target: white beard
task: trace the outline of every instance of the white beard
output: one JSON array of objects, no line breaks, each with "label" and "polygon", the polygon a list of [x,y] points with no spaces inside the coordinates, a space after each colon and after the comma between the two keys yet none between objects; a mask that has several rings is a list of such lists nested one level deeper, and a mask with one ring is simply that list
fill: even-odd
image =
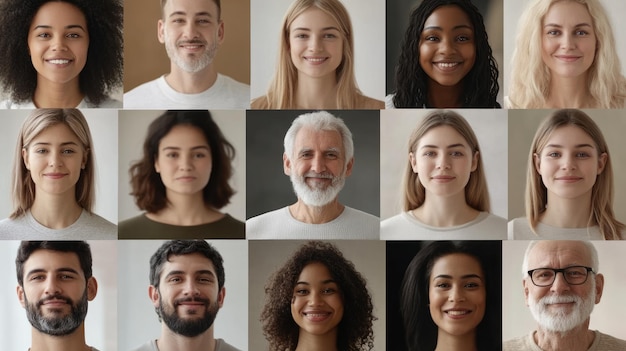
[{"label": "white beard", "polygon": [[[333,176],[327,172],[321,173],[309,172],[301,176],[296,175],[296,171],[292,168],[290,177],[296,196],[300,199],[307,205],[315,207],[322,207],[328,204],[334,200],[342,189],[345,184],[345,169],[341,176]],[[332,179],[330,185],[326,186],[326,188],[317,187],[311,188],[306,182],[304,177],[312,176]]]},{"label": "white beard", "polygon": [[[218,47],[217,38],[217,32],[212,44],[210,46],[204,39],[186,40],[187,41],[179,40],[172,44],[167,30],[164,29],[164,38],[166,51],[170,60],[176,64],[179,68],[188,73],[196,73],[202,70],[212,63],[213,60],[216,55]],[[207,48],[205,50],[200,57],[185,57],[180,55],[178,51],[178,46],[184,43],[195,43],[203,45]]]},{"label": "white beard", "polygon": [[[538,301],[529,299],[529,305],[531,313],[538,324],[547,330],[553,332],[567,332],[579,326],[589,318],[594,307],[596,294],[595,289],[595,280],[592,280],[592,288],[590,294],[584,299],[575,295],[545,296]],[[575,302],[568,314],[564,311],[552,312],[548,309],[547,304],[560,302],[564,303],[569,302]]]}]

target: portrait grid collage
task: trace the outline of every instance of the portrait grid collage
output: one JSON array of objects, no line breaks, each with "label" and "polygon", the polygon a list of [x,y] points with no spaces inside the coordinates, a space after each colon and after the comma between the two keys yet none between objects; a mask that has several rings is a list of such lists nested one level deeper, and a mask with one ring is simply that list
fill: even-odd
[{"label": "portrait grid collage", "polygon": [[626,22],[626,3],[621,0],[52,0],[0,0],[0,120],[0,164],[5,164],[0,189],[0,255],[5,283],[0,295],[7,303],[0,324],[0,350],[135,351],[379,350],[410,351],[519,350],[626,351],[626,329],[620,319],[626,311],[626,155],[622,150],[626,128]]}]

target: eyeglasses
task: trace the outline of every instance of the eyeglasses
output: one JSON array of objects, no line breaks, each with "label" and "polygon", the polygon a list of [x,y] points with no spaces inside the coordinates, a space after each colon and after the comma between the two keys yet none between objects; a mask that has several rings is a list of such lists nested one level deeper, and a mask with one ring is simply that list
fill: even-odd
[{"label": "eyeglasses", "polygon": [[571,285],[581,285],[585,283],[588,277],[589,272],[594,273],[592,268],[584,266],[571,266],[569,267],[560,269],[546,268],[541,268],[529,270],[528,273],[534,285],[541,287],[551,286],[555,281],[557,273],[562,273],[566,282]]}]

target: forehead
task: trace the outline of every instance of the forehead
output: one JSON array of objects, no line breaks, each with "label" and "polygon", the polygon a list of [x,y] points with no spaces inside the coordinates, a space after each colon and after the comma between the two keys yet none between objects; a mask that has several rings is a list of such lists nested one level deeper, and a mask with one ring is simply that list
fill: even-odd
[{"label": "forehead", "polygon": [[457,130],[450,126],[446,125],[439,125],[441,126],[434,127],[430,129],[419,139],[418,144],[418,148],[424,145],[446,146],[454,144],[462,144],[467,147],[468,143],[465,139]]},{"label": "forehead", "polygon": [[320,149],[336,148],[343,151],[343,146],[341,134],[337,131],[333,130],[316,130],[310,127],[302,127],[297,133],[295,139],[295,150],[297,151],[303,148],[322,148]]},{"label": "forehead", "polygon": [[201,145],[208,146],[208,142],[202,130],[196,127],[191,125],[182,124],[180,125],[176,125],[170,129],[170,131],[160,140],[159,145],[160,147],[169,146],[179,146],[190,145],[197,146]]},{"label": "forehead", "polygon": [[63,141],[73,141],[77,143],[77,144],[81,144],[79,139],[77,135],[71,130],[69,126],[64,123],[58,123],[47,127],[32,138],[33,142],[41,141],[41,142],[58,140]]},{"label": "forehead", "polygon": [[332,280],[332,276],[327,266],[319,262],[314,262],[306,265],[302,270],[298,278],[298,281],[311,283],[315,282],[319,282],[323,281]]},{"label": "forehead", "polygon": [[543,20],[544,25],[550,24],[565,25],[575,25],[583,23],[592,24],[592,19],[585,5],[579,3],[574,1],[560,1],[551,5]]},{"label": "forehead", "polygon": [[202,254],[198,253],[191,253],[193,254],[179,255],[170,255],[163,265],[163,269],[160,278],[163,278],[172,271],[184,272],[186,274],[193,274],[200,271],[211,271],[216,276],[217,276],[215,268],[212,261]]},{"label": "forehead", "polygon": [[194,15],[200,13],[207,13],[217,18],[218,8],[216,3],[212,0],[167,0],[167,1],[163,9],[164,15],[167,17],[175,13],[179,12]]},{"label": "forehead", "polygon": [[574,265],[592,266],[591,256],[585,244],[577,241],[542,241],[535,244],[531,250],[528,257],[528,269],[532,269],[541,267],[552,268],[561,268]]},{"label": "forehead", "polygon": [[477,275],[482,276],[482,269],[480,263],[475,257],[461,253],[454,253],[452,254],[445,255],[436,259],[432,268],[431,275],[431,279],[440,275],[445,275],[454,277],[460,277],[470,275]]},{"label": "forehead", "polygon": [[67,252],[55,251],[44,249],[40,249],[33,252],[25,262],[24,265],[24,275],[25,275],[34,270],[42,270],[47,272],[51,272],[63,268],[70,268],[80,273],[84,273],[82,270],[79,259],[77,254],[73,252]]},{"label": "forehead", "polygon": [[42,25],[49,25],[54,23],[58,23],[62,25],[71,25],[76,24],[85,26],[86,22],[86,18],[82,11],[74,5],[63,1],[49,1],[40,6],[33,18],[31,25],[33,26]]},{"label": "forehead", "polygon": [[444,29],[450,29],[460,25],[473,27],[473,26],[469,17],[460,7],[453,5],[445,5],[437,8],[429,15],[424,24],[424,28],[433,27],[440,27]]},{"label": "forehead", "polygon": [[561,126],[552,131],[548,136],[546,140],[546,145],[553,144],[563,145],[564,146],[572,144],[589,144],[595,147],[596,144],[589,134],[579,127],[574,125],[569,125]]},{"label": "forehead", "polygon": [[305,28],[309,29],[314,28],[323,28],[334,27],[338,30],[338,24],[336,20],[328,14],[322,10],[314,6],[307,9],[298,15],[292,22],[290,26],[290,31],[299,28]]}]

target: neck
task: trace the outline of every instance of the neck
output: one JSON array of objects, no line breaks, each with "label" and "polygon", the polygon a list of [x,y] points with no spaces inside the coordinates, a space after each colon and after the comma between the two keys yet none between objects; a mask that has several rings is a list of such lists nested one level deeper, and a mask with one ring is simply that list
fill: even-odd
[{"label": "neck", "polygon": [[477,351],[476,336],[474,331],[461,335],[451,335],[446,333],[439,329],[435,351]]},{"label": "neck", "polygon": [[78,77],[69,82],[68,83],[55,83],[38,77],[36,88],[33,97],[33,103],[38,108],[76,108],[84,98],[84,94],[80,91]]},{"label": "neck", "polygon": [[213,64],[210,64],[202,70],[195,73],[191,73],[184,71],[178,67],[175,63],[171,63],[171,70],[169,74],[165,76],[165,80],[171,88],[180,93],[189,94],[196,94],[205,91],[214,85],[217,79],[217,72]]},{"label": "neck", "polygon": [[437,196],[427,191],[424,203],[418,208],[413,210],[413,215],[424,224],[436,227],[447,227],[458,226],[469,222],[474,219],[479,215],[478,211],[466,204],[464,192],[448,197]]},{"label": "neck", "polygon": [[334,74],[318,78],[313,78],[299,74],[295,96],[296,109],[334,109],[338,108],[337,103],[337,83]]},{"label": "neck", "polygon": [[553,75],[550,82],[550,92],[546,102],[548,108],[588,108],[593,106],[592,99],[588,89],[586,75],[582,75],[577,77],[570,77],[566,78],[562,77],[557,77]]},{"label": "neck", "polygon": [[429,79],[428,88],[427,99],[429,107],[438,108],[448,108],[463,107],[462,94],[463,84],[462,86],[462,81],[453,86],[443,86]]},{"label": "neck", "polygon": [[339,217],[344,210],[345,206],[339,203],[337,198],[336,198],[328,204],[320,207],[315,207],[307,205],[300,199],[293,205],[289,206],[289,210],[293,218],[301,222],[312,224],[321,224],[329,222]]},{"label": "neck", "polygon": [[34,328],[32,328],[32,345],[29,351],[87,351],[92,349],[85,344],[84,329],[84,324],[81,324],[78,329],[69,335],[61,336],[53,336],[46,334],[40,332]]},{"label": "neck", "polygon": [[213,325],[203,333],[194,337],[187,337],[177,334],[172,331],[162,322],[162,330],[161,337],[157,341],[157,346],[159,351],[194,351],[198,350],[211,351],[215,351],[216,343],[213,333]]},{"label": "neck", "polygon": [[539,326],[538,330],[533,334],[534,342],[544,351],[585,351],[589,349],[595,338],[595,333],[588,329],[589,321],[588,319],[587,321],[574,329],[564,333],[548,331]]},{"label": "neck", "polygon": [[155,221],[172,225],[185,226],[199,225],[214,222],[224,217],[222,213],[205,204],[202,192],[190,195],[177,194],[166,190],[166,195],[168,202],[165,208],[155,213],[148,213],[147,217]]},{"label": "neck", "polygon": [[577,198],[569,199],[562,198],[548,192],[548,204],[545,211],[541,215],[540,221],[545,224],[556,227],[565,228],[584,228],[589,226],[588,220],[589,220],[591,213],[591,192],[589,191],[588,193]]},{"label": "neck", "polygon": [[37,222],[50,229],[62,229],[71,225],[77,221],[81,214],[83,209],[78,204],[75,199],[74,190],[72,190],[60,195],[53,195],[42,192],[38,192],[30,211]]},{"label": "neck", "polygon": [[337,351],[337,332],[335,328],[330,334],[318,335],[313,335],[306,332],[300,329],[297,346],[295,351]]}]

